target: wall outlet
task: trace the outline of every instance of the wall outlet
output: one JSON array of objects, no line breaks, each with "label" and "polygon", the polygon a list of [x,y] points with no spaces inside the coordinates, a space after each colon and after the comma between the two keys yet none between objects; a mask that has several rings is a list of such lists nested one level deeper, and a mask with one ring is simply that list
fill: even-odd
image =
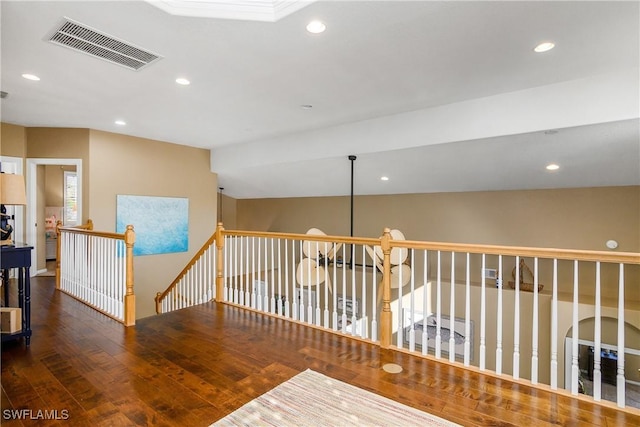
[{"label": "wall outlet", "polygon": [[497,277],[497,270],[495,269],[489,269],[485,268],[483,274],[484,272],[484,277],[490,279],[496,279]]}]

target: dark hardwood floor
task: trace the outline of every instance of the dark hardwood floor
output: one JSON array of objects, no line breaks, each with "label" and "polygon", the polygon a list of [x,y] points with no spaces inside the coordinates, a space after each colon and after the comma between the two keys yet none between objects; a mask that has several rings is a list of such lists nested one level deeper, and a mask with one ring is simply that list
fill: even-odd
[{"label": "dark hardwood floor", "polygon": [[[516,383],[401,353],[380,349],[376,346],[230,306],[212,303],[140,320],[135,327],[126,328],[54,289],[54,278],[38,277],[32,280],[32,314],[33,335],[30,348],[26,349],[23,342],[2,343],[2,424],[9,426],[29,425],[118,426],[206,426],[307,368],[385,396],[463,425],[523,426],[562,425],[639,426],[640,416]],[[31,409],[31,416],[37,416],[39,411],[57,411],[58,417],[67,420],[8,420],[9,410]],[[380,368],[391,361],[405,368],[401,374],[388,374]]]}]

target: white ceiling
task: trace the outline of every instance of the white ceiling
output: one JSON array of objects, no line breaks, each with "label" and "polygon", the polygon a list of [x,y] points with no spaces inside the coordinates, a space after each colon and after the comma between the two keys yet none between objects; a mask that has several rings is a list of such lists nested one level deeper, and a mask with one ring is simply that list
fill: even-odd
[{"label": "white ceiling", "polygon": [[[1,2],[1,90],[10,94],[0,102],[2,121],[27,126],[90,128],[212,149],[212,166],[226,195],[239,198],[345,195],[350,192],[350,154],[355,154],[355,194],[378,194],[624,185],[640,185],[640,2],[332,1],[318,0],[273,22],[175,16],[145,1]],[[46,42],[46,37],[64,16],[162,56],[161,60],[137,72]],[[313,18],[326,22],[326,33],[315,35],[305,32],[305,25]],[[555,41],[556,49],[536,55],[532,47],[545,40]],[[187,77],[193,84],[185,87],[173,83],[177,77]],[[552,174],[543,167],[553,161],[562,167]],[[42,77],[37,83],[21,78],[24,72]],[[114,125],[116,119],[126,120],[126,127]]]}]

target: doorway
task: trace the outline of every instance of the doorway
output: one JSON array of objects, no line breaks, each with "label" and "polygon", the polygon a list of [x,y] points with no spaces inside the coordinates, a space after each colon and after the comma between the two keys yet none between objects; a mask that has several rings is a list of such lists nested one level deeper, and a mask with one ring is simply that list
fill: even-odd
[{"label": "doorway", "polygon": [[[46,260],[46,228],[47,224],[45,213],[46,204],[43,185],[44,179],[44,169],[39,166],[68,166],[73,169],[75,174],[74,206],[75,210],[74,214],[78,222],[82,221],[82,159],[44,158],[26,159],[27,165],[26,176],[27,186],[26,190],[27,202],[26,239],[34,248],[32,255],[32,275],[47,273]],[[64,201],[58,204],[64,205]],[[61,181],[61,191],[63,185]]]}]

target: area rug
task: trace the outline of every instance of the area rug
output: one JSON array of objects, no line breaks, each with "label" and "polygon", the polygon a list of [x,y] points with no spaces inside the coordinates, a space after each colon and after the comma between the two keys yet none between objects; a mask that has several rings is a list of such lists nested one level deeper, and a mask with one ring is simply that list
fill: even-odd
[{"label": "area rug", "polygon": [[458,426],[458,425],[367,391],[331,378],[311,370],[306,370],[245,405],[211,425],[216,427],[227,426],[346,426]]}]

